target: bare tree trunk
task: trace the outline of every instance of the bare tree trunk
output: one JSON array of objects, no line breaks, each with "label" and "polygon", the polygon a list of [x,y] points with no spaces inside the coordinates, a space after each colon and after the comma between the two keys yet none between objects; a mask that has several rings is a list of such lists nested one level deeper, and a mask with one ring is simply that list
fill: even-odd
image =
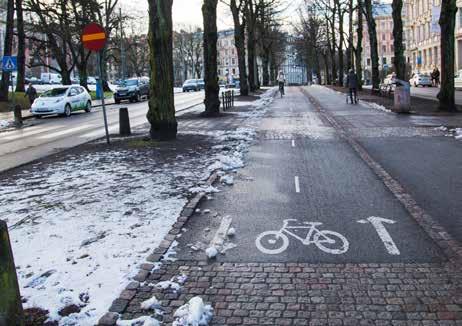
[{"label": "bare tree trunk", "polygon": [[332,83],[329,68],[329,61],[327,53],[323,53],[323,56],[325,68],[325,83],[326,85],[330,85]]},{"label": "bare tree trunk", "polygon": [[441,9],[441,15],[439,21],[441,28],[441,36],[440,40],[441,44],[441,87],[437,96],[439,100],[439,110],[444,111],[456,111],[454,83],[454,62],[455,42],[454,38],[455,28],[455,22],[457,9],[456,0],[442,0]]},{"label": "bare tree trunk", "polygon": [[363,47],[362,49],[363,33],[363,12],[362,8],[363,8],[361,0],[359,0],[357,6],[358,6],[357,11],[357,31],[356,29],[357,37],[357,42],[355,54],[356,72],[358,79],[358,89],[362,90],[362,84],[363,84],[362,80],[363,75],[362,66],[362,55]]},{"label": "bare tree trunk", "polygon": [[24,30],[23,9],[22,0],[16,0],[17,29],[18,37],[18,55],[17,53],[18,67],[16,90],[18,92],[25,92],[25,85],[24,87],[25,79],[25,34]]},{"label": "bare tree trunk", "polygon": [[353,67],[353,60],[354,62],[353,55],[354,57],[353,50],[353,17],[354,13],[353,6],[353,0],[349,0],[348,9],[349,16],[348,27],[348,34],[349,32],[348,39],[347,60],[347,70],[352,69]]},{"label": "bare tree trunk", "polygon": [[393,0],[392,5],[393,10],[392,14],[393,18],[393,26],[394,48],[394,62],[393,62],[397,78],[405,81],[405,59],[404,55],[403,34],[402,10],[403,4],[403,0]]},{"label": "bare tree trunk", "polygon": [[255,15],[254,11],[253,0],[247,0],[246,10],[247,34],[247,44],[248,66],[248,71],[249,69],[248,78],[250,91],[253,92],[257,89],[256,84],[256,76],[255,71],[256,73],[255,42],[255,24],[254,15]]},{"label": "bare tree trunk", "polygon": [[[8,0],[7,5],[6,28],[5,32],[4,45],[4,51],[3,56],[7,56],[11,55],[12,51],[13,32],[14,26],[14,0]],[[2,72],[2,77],[0,91],[0,101],[8,101],[8,92],[10,81],[10,73],[6,72]]]},{"label": "bare tree trunk", "polygon": [[269,86],[269,67],[270,55],[269,50],[264,50],[262,58],[262,62],[263,76],[262,74],[263,82],[263,86]]},{"label": "bare tree trunk", "polygon": [[151,70],[150,89],[149,110],[147,114],[147,119],[151,125],[150,134],[152,139],[161,140],[170,140],[176,138],[177,130],[177,123],[175,113],[173,90],[173,71],[172,24],[172,8],[173,0],[149,0],[149,30],[148,39],[150,50],[150,64]]},{"label": "bare tree trunk", "polygon": [[364,5],[365,3],[366,18],[368,26],[368,31],[370,42],[371,55],[372,73],[372,85],[373,89],[378,89],[380,84],[379,69],[379,61],[377,39],[376,28],[376,24],[375,20],[373,16],[372,4],[371,0],[365,0]]},{"label": "bare tree trunk", "polygon": [[204,70],[205,74],[204,78],[205,84],[205,115],[210,116],[218,115],[220,112],[219,89],[217,70],[217,41],[218,37],[217,30],[217,6],[218,0],[204,0],[202,10],[204,25]]},{"label": "bare tree trunk", "polygon": [[245,19],[241,24],[240,17],[241,12],[236,4],[236,0],[231,0],[230,5],[231,11],[233,16],[234,26],[234,32],[235,44],[237,52],[240,84],[240,94],[243,96],[247,96],[249,92],[248,81],[247,82],[246,61],[245,36]]},{"label": "bare tree trunk", "polygon": [[340,3],[337,4],[338,7],[339,25],[339,45],[338,49],[339,65],[339,86],[343,86],[344,73],[344,53],[343,48],[344,44],[344,29],[343,25],[344,21],[344,12]]}]

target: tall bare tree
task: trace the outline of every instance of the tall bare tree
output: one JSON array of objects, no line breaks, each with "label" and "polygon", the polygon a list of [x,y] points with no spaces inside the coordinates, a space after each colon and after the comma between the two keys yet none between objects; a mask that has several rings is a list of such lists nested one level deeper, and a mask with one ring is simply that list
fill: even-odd
[{"label": "tall bare tree", "polygon": [[439,100],[439,110],[444,111],[456,111],[457,109],[455,103],[454,76],[454,57],[455,49],[454,45],[455,41],[455,24],[457,9],[457,5],[456,0],[442,0],[441,7],[441,16],[440,14],[439,24],[441,28],[441,35],[440,39],[441,45],[441,85],[440,90],[437,96]]},{"label": "tall bare tree", "polygon": [[375,19],[373,13],[373,9],[372,0],[364,0],[365,15],[368,27],[368,32],[370,45],[371,57],[372,82],[373,89],[378,90],[380,82],[379,73],[379,62],[378,49],[376,28],[376,24]]},{"label": "tall bare tree", "polygon": [[[4,41],[4,51],[3,55],[8,56],[12,54],[13,35],[14,25],[14,0],[8,0],[7,4],[6,27]],[[10,73],[3,71],[2,74],[2,78],[0,86],[0,101],[8,101],[8,91],[10,80]]]},{"label": "tall bare tree", "polygon": [[406,64],[404,55],[403,32],[402,10],[403,6],[403,0],[393,0],[392,5],[393,28],[394,48],[394,64],[396,76],[399,79],[404,80],[406,72],[405,73]]},{"label": "tall bare tree", "polygon": [[16,86],[16,91],[20,92],[24,92],[25,88],[24,86],[25,80],[25,44],[26,40],[24,28],[23,9],[23,0],[16,0],[16,15],[18,42],[18,53],[17,51],[18,68]]},{"label": "tall bare tree", "polygon": [[240,85],[240,94],[244,96],[248,96],[249,88],[247,78],[246,52],[245,41],[245,34],[246,22],[245,17],[243,14],[244,9],[246,0],[230,0],[229,4],[233,18],[234,26],[234,34],[235,44],[238,58],[238,62]]},{"label": "tall bare tree", "polygon": [[172,10],[173,0],[149,0],[149,30],[148,39],[150,51],[150,64],[151,70],[149,107],[147,118],[151,125],[150,134],[152,139],[161,140],[170,140],[176,138],[177,130],[177,123],[175,115],[173,88],[173,60],[172,37],[173,33],[172,18]]},{"label": "tall bare tree", "polygon": [[217,25],[217,8],[218,0],[204,0],[203,3],[202,10],[204,27],[204,31],[203,35],[204,39],[203,45],[204,49],[204,70],[205,92],[205,98],[204,102],[205,106],[205,110],[204,114],[207,116],[214,116],[220,114],[219,90],[217,68],[217,42],[218,38]]},{"label": "tall bare tree", "polygon": [[355,51],[355,67],[356,73],[358,77],[359,87],[357,88],[362,89],[362,72],[363,74],[362,65],[362,56],[363,50],[362,46],[363,38],[363,5],[362,0],[358,0],[356,12],[357,12],[357,27],[356,31],[357,37],[357,43]]}]

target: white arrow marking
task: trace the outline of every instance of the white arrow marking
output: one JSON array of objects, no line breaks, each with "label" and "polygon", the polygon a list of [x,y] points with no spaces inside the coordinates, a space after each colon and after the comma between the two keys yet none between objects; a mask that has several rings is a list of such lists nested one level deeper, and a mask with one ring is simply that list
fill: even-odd
[{"label": "white arrow marking", "polygon": [[383,224],[385,223],[392,224],[396,223],[396,221],[379,217],[372,216],[364,220],[360,220],[356,222],[361,223],[371,223],[376,230],[380,238],[384,244],[386,249],[390,255],[400,255],[400,252],[389,233]]}]

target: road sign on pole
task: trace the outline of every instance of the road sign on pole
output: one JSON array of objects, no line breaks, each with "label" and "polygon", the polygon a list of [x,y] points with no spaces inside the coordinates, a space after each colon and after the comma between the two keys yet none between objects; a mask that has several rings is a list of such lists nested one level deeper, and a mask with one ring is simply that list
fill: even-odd
[{"label": "road sign on pole", "polygon": [[8,72],[17,71],[17,57],[15,56],[3,56],[2,61],[2,68],[3,72]]},{"label": "road sign on pole", "polygon": [[[103,27],[98,24],[94,23],[90,23],[84,27],[81,37],[81,40],[85,48],[91,51],[97,52],[97,64],[98,68],[99,78],[98,82],[101,90],[103,89],[103,76],[101,66],[102,49],[103,49],[106,43],[107,39],[106,33]],[[105,128],[107,144],[110,144],[110,141],[108,127],[105,105],[104,92],[101,98],[102,103],[103,113]]]}]

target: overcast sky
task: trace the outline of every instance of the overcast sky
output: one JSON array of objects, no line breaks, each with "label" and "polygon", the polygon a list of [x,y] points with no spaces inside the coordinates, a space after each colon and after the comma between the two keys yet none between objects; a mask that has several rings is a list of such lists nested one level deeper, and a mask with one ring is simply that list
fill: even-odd
[{"label": "overcast sky", "polygon": [[[202,27],[203,24],[202,19],[201,6],[203,0],[173,0],[173,21],[174,25],[195,25]],[[219,30],[230,28],[233,28],[232,18],[228,8],[224,5],[220,3],[217,18],[217,24]],[[132,8],[138,12],[142,12],[147,14],[147,0],[122,0],[124,4],[124,7]],[[291,3],[291,6],[285,14],[284,14],[289,20],[294,17],[295,10],[303,0],[287,0],[288,3]]]}]

